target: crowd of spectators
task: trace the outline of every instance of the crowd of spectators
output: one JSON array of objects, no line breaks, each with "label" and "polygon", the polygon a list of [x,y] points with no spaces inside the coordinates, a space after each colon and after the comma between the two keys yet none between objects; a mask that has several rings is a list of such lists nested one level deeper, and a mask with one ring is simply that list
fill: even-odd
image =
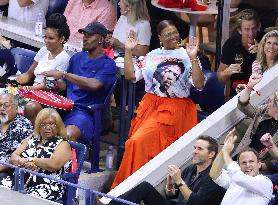
[{"label": "crowd of spectators", "polygon": [[[24,117],[17,113],[18,99],[10,94],[0,94],[0,160],[41,173],[58,176],[69,171],[72,157],[68,140],[83,142],[92,140],[93,135],[94,119],[92,113],[88,111],[87,106],[102,103],[116,79],[118,71],[114,60],[103,53],[107,46],[124,55],[123,61],[124,77],[134,82],[143,81],[145,94],[136,110],[136,115],[132,121],[122,161],[111,188],[119,184],[166,148],[198,123],[196,104],[189,98],[191,86],[201,91],[207,83],[201,62],[198,57],[199,41],[197,37],[189,37],[185,48],[179,46],[180,36],[186,37],[175,15],[163,16],[154,16],[149,0],[120,0],[118,4],[120,8],[120,18],[116,19],[116,11],[111,1],[105,0],[69,0],[63,14],[53,13],[46,20],[44,39],[45,45],[37,53],[29,70],[16,78],[17,83],[30,90],[40,90],[64,92],[66,97],[74,102],[73,110],[58,113],[55,109],[46,108],[38,102],[31,101],[25,106]],[[238,109],[251,118],[251,122],[244,136],[233,153],[236,137],[233,129],[227,136],[222,150],[218,153],[218,142],[209,136],[198,136],[194,147],[192,164],[183,171],[175,165],[168,166],[165,192],[167,199],[162,196],[147,182],[142,183],[119,197],[137,203],[143,201],[146,205],[157,204],[230,204],[238,204],[249,203],[266,205],[271,201],[273,185],[278,184],[274,168],[278,166],[272,159],[278,159],[278,149],[276,145],[278,125],[278,95],[277,91],[270,97],[268,103],[255,109],[248,101],[255,85],[259,83],[269,69],[274,69],[278,62],[278,32],[275,27],[277,11],[270,8],[257,9],[260,4],[250,5],[248,1],[232,1],[233,6],[239,6],[240,12],[233,18],[236,23],[236,31],[223,45],[221,60],[217,73],[219,82],[226,84],[226,100],[237,94],[239,87],[243,87],[238,100]],[[16,0],[0,1],[0,10],[4,10],[4,15],[25,23],[35,23],[37,14],[42,11],[45,16],[49,4],[49,0]],[[37,180],[32,175],[25,186],[27,193],[54,201],[60,200],[65,190],[64,186],[56,182],[43,179]],[[13,174],[8,167],[0,165],[0,184],[9,187],[13,186]],[[69,39],[82,41],[82,50],[70,57],[64,49],[64,45]],[[266,9],[275,20],[265,20],[262,16]],[[48,87],[47,78],[55,82],[53,87]],[[260,170],[267,171],[271,176],[260,175]],[[242,63],[238,63],[236,59],[239,53],[242,57]],[[153,43],[151,39],[159,40],[159,44]],[[272,27],[270,31],[265,32],[266,27]],[[231,159],[237,155],[237,163]],[[2,54],[9,49],[1,49]],[[271,156],[265,156],[269,150]]]}]

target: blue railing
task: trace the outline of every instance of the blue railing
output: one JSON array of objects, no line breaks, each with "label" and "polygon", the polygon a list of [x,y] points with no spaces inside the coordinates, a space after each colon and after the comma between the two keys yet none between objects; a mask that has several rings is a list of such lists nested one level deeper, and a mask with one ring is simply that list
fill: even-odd
[{"label": "blue railing", "polygon": [[[65,185],[70,186],[74,188],[84,190],[85,194],[85,205],[94,205],[96,204],[95,200],[95,196],[98,195],[104,197],[111,198],[111,200],[113,200],[121,202],[128,205],[138,205],[138,204],[131,202],[112,196],[93,190],[91,190],[88,188],[59,179],[56,178],[52,176],[40,173],[30,170],[13,165],[0,161],[0,164],[2,164],[7,166],[15,170],[14,173],[15,173],[14,182],[14,186],[11,190],[17,191],[23,194],[27,194],[24,188],[24,174],[27,173],[52,180]],[[66,204],[63,205],[72,205],[74,201],[70,201],[66,200]]]}]

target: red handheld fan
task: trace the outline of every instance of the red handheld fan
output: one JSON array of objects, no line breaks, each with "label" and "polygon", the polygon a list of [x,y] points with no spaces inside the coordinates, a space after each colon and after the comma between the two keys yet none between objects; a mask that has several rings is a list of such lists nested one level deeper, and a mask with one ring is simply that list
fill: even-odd
[{"label": "red handheld fan", "polygon": [[51,92],[39,90],[30,90],[23,88],[18,88],[18,93],[21,97],[36,101],[42,104],[56,108],[66,110],[70,110],[73,108],[74,104],[75,103],[71,100],[57,94],[55,94]]}]

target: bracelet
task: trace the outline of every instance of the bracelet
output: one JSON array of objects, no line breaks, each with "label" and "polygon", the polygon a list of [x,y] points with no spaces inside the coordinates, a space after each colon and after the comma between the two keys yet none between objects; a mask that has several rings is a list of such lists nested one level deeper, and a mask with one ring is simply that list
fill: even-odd
[{"label": "bracelet", "polygon": [[68,73],[66,71],[62,71],[63,75],[62,73],[62,78],[65,79],[65,75]]},{"label": "bracelet", "polygon": [[184,181],[182,181],[178,184],[176,184],[175,188],[178,189],[182,186],[186,184]]},{"label": "bracelet", "polygon": [[198,58],[194,58],[196,59],[190,59],[191,64],[192,63],[196,63],[198,60]]},{"label": "bracelet", "polygon": [[255,91],[258,96],[260,96],[261,95],[259,91],[255,90],[255,89],[248,86],[248,84],[246,84],[246,88],[251,91]]},{"label": "bracelet", "polygon": [[266,147],[268,149],[270,149],[274,147],[274,144],[271,145]]},{"label": "bracelet", "polygon": [[36,165],[35,161],[33,157],[28,157],[27,159],[29,160],[26,162],[31,162],[35,164]]},{"label": "bracelet", "polygon": [[246,88],[251,91],[254,91],[254,89],[249,86],[247,85],[249,84],[246,84]]}]

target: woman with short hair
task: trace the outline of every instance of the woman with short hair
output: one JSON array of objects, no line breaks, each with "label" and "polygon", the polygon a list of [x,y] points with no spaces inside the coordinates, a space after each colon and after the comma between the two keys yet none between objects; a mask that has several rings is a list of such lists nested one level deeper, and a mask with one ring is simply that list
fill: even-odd
[{"label": "woman with short hair", "polygon": [[[56,110],[51,108],[45,108],[38,113],[35,123],[34,133],[23,141],[19,147],[15,150],[11,156],[10,163],[28,169],[44,174],[49,175],[58,179],[60,178],[61,174],[68,172],[71,165],[72,152],[70,144],[66,140],[66,130],[63,122],[60,116]],[[27,174],[25,185],[26,192],[31,195],[54,201],[57,201],[62,199],[66,187],[64,185],[52,180]],[[0,182],[3,186],[11,187],[13,183],[13,173],[9,176],[3,178]]]}]

